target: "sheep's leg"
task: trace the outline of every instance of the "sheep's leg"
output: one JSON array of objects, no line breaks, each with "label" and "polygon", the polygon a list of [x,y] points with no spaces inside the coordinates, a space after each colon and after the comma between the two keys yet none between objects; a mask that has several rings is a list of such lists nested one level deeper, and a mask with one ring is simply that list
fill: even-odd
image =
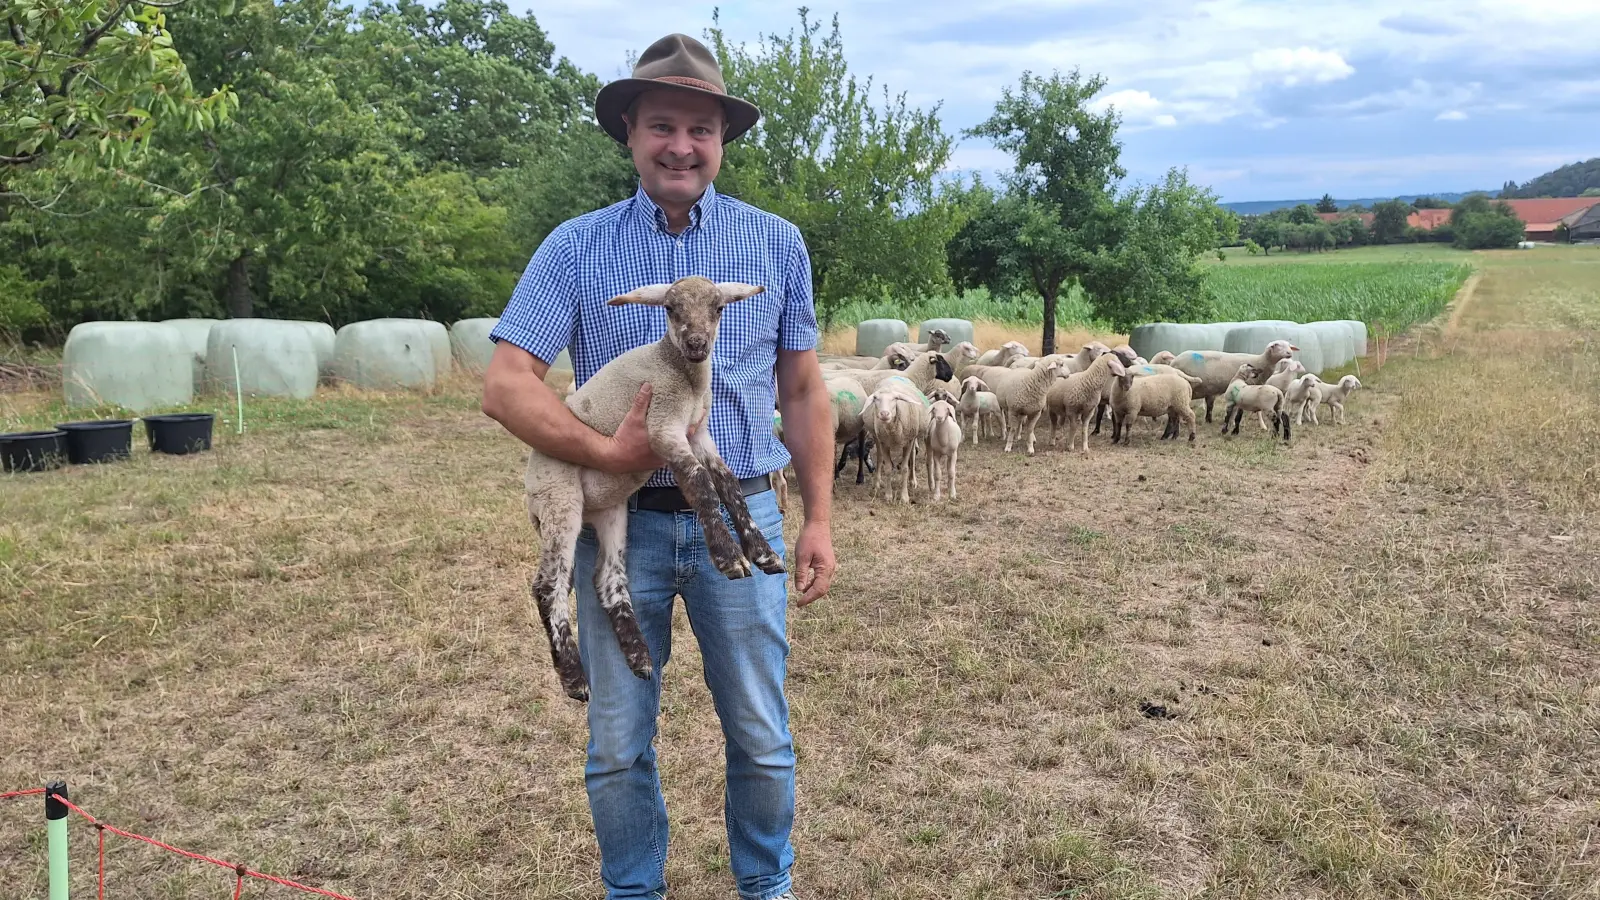
[{"label": "sheep's leg", "polygon": [[1343,407],[1342,402],[1340,403],[1333,404],[1333,408],[1338,412],[1338,425],[1344,425]]},{"label": "sheep's leg", "polygon": [[930,447],[924,447],[924,453],[928,484],[934,501],[940,500],[940,487],[935,475],[935,456]]},{"label": "sheep's leg", "polygon": [[582,500],[574,490],[569,496],[529,498],[530,520],[541,536],[542,544],[538,565],[531,586],[531,592],[548,638],[553,664],[564,692],[571,698],[585,703],[589,698],[589,692],[573,630],[573,610],[568,601],[578,535],[582,527]]},{"label": "sheep's leg", "polygon": [[[1191,444],[1194,443],[1196,435],[1196,417],[1192,408],[1188,404],[1184,404],[1178,409],[1177,414],[1183,424],[1187,424],[1189,435],[1188,439]],[[1175,425],[1173,437],[1175,441],[1178,434],[1178,429]]]},{"label": "sheep's leg", "polygon": [[958,447],[951,451],[948,461],[946,470],[949,500],[953,502],[957,500],[956,489],[956,471],[958,452]]},{"label": "sheep's leg", "polygon": [[650,680],[653,670],[649,649],[640,629],[629,591],[625,560],[627,525],[626,505],[622,504],[593,514],[591,520],[596,536],[598,554],[593,579],[597,597],[610,622],[629,669],[640,679]]},{"label": "sheep's leg", "polygon": [[1263,411],[1257,410],[1259,428],[1264,432],[1268,429],[1265,420]]},{"label": "sheep's leg", "polygon": [[1213,421],[1212,415],[1214,399],[1214,395],[1209,395],[1204,398],[1206,413],[1205,422],[1210,425]]},{"label": "sheep's leg", "polygon": [[1094,419],[1093,434],[1098,435],[1101,431],[1102,418],[1109,404],[1102,398],[1097,404]]},{"label": "sheep's leg", "polygon": [[1081,413],[1082,423],[1082,436],[1083,442],[1082,451],[1082,456],[1086,459],[1089,455],[1089,437],[1091,417],[1086,409]]},{"label": "sheep's leg", "polygon": [[[683,434],[682,426],[668,424],[652,434],[668,434],[665,441],[652,440],[652,448],[658,456],[666,460],[685,498],[694,510],[701,525],[708,553],[717,569],[731,580],[750,576],[750,562],[740,553],[718,511],[718,494],[707,466],[698,459],[695,451],[682,436],[673,441],[669,433]],[[701,434],[709,434],[703,425]]]},{"label": "sheep's leg", "polygon": [[1042,410],[1025,416],[1027,432],[1027,447],[1026,452],[1029,457],[1035,455],[1035,428],[1038,421],[1042,414]]},{"label": "sheep's leg", "polygon": [[[738,480],[716,449],[708,429],[702,428],[692,445],[700,461],[709,473],[715,491],[721,497],[723,506],[727,509],[744,555],[755,566],[768,574],[780,574],[786,572],[784,563],[765,538],[759,526],[754,523]],[[718,530],[725,532],[718,517]]]}]

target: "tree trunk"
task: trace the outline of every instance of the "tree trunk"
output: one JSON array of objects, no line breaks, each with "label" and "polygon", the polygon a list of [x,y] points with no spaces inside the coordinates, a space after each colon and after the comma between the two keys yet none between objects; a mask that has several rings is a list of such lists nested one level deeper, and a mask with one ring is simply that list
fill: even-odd
[{"label": "tree trunk", "polygon": [[1055,351],[1055,317],[1059,284],[1048,285],[1043,294],[1043,326],[1041,348],[1041,355],[1052,355]]},{"label": "tree trunk", "polygon": [[231,262],[228,277],[226,304],[229,316],[233,318],[246,318],[253,316],[253,297],[250,285],[248,267],[252,253],[248,249],[243,251]]}]

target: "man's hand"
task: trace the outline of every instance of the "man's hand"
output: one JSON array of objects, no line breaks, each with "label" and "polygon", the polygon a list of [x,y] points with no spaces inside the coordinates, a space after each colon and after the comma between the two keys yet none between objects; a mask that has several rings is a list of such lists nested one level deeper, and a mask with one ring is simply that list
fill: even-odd
[{"label": "man's hand", "polygon": [[[605,471],[615,474],[642,472],[652,472],[666,465],[667,461],[656,454],[649,443],[648,412],[652,395],[652,385],[646,381],[635,397],[633,403],[617,430],[605,443],[604,457],[606,461]],[[685,436],[692,442],[709,415],[709,407],[698,421],[690,423]]]},{"label": "man's hand", "polygon": [[831,537],[831,527],[826,521],[808,521],[803,524],[796,544],[794,573],[796,590],[802,593],[796,604],[802,608],[825,594],[830,588],[837,564]]}]

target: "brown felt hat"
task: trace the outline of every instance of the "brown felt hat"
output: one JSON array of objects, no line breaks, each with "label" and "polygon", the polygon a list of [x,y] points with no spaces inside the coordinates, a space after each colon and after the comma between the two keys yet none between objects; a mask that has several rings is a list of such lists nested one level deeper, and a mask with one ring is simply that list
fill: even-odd
[{"label": "brown felt hat", "polygon": [[622,117],[635,97],[648,89],[665,88],[709,95],[722,101],[728,125],[722,143],[731,142],[757,123],[760,117],[760,110],[750,102],[727,94],[720,68],[713,54],[704,44],[686,35],[674,33],[657,40],[641,54],[630,77],[611,82],[600,89],[595,102],[595,115],[600,126],[619,143],[627,144],[627,129]]}]

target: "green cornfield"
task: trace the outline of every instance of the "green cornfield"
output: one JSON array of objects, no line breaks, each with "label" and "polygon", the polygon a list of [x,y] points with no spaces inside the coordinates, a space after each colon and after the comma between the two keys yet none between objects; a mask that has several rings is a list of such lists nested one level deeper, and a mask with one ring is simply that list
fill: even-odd
[{"label": "green cornfield", "polygon": [[1359,262],[1307,265],[1286,264],[1213,268],[1208,278],[1217,299],[1217,321],[1276,319],[1303,322],[1343,319],[1359,319],[1380,332],[1392,333],[1438,315],[1473,270],[1468,263],[1406,261],[1402,262]]}]

